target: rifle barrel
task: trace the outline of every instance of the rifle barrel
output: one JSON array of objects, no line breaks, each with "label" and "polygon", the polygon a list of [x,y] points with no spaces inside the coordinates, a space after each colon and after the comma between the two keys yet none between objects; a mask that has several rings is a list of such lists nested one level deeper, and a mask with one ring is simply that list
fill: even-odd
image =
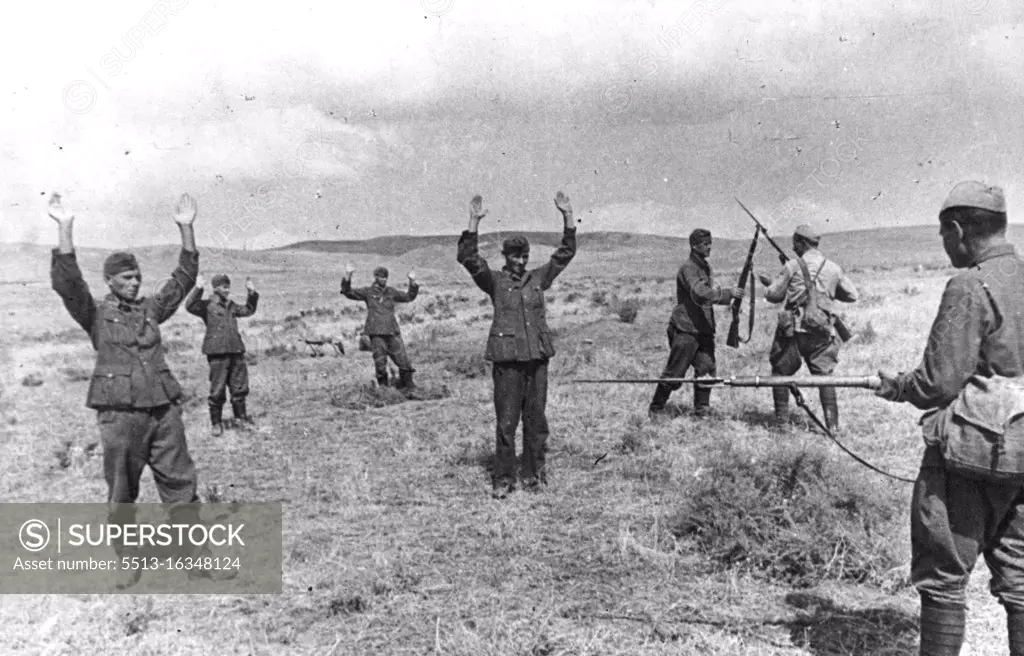
[{"label": "rifle barrel", "polygon": [[815,376],[805,377],[783,376],[746,376],[722,378],[709,377],[705,378],[643,378],[621,379],[572,379],[569,383],[593,383],[654,384],[661,383],[682,384],[703,383],[716,386],[749,387],[786,387],[794,385],[798,387],[848,387],[873,389],[879,387],[879,378],[873,375],[861,376]]},{"label": "rifle barrel", "polygon": [[767,230],[753,214],[739,199],[734,197],[737,202],[741,207],[755,223],[768,241],[778,252],[781,255],[788,260],[789,256],[785,252],[774,240],[769,234]]}]

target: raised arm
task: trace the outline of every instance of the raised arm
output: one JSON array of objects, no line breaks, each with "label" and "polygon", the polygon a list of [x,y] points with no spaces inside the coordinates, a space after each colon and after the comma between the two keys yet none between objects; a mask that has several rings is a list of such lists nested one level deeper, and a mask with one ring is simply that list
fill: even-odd
[{"label": "raised arm", "polygon": [[86,332],[91,334],[96,312],[95,302],[79,268],[73,244],[73,229],[74,215],[70,208],[63,205],[60,194],[54,192],[49,202],[49,216],[58,224],[59,236],[59,246],[51,252],[51,285],[61,298],[65,307],[71,316]]},{"label": "raised arm", "polygon": [[547,290],[558,276],[568,265],[575,256],[577,244],[576,239],[576,227],[573,217],[573,210],[569,197],[558,191],[555,198],[555,204],[563,219],[563,236],[560,244],[547,263],[538,269],[535,274],[539,277],[542,289]]},{"label": "raised arm", "polygon": [[185,308],[187,312],[205,320],[206,316],[206,304],[203,299],[205,281],[202,275],[196,277],[196,285],[186,298],[185,303]]},{"label": "raised arm", "polygon": [[340,293],[347,298],[356,301],[365,301],[367,297],[366,289],[357,289],[352,287],[351,281],[354,270],[353,265],[349,264],[346,267],[346,275],[342,278],[341,283]]},{"label": "raised arm", "polygon": [[773,281],[762,274],[760,278],[762,283],[767,286],[765,293],[765,300],[771,303],[780,303],[785,302],[790,279],[793,274],[787,263]]},{"label": "raised arm", "polygon": [[493,275],[485,259],[479,254],[478,245],[478,229],[479,223],[489,211],[482,208],[482,197],[478,195],[472,199],[470,207],[470,215],[468,228],[462,234],[458,242],[457,253],[457,261],[468,271],[476,285],[489,296],[493,295],[494,280]]},{"label": "raised arm", "polygon": [[404,303],[412,302],[418,296],[419,286],[415,279],[415,275],[414,272],[409,272],[408,277],[408,290],[404,293],[396,290],[396,294],[394,296],[394,301]]},{"label": "raised arm", "polygon": [[252,316],[256,312],[259,296],[251,279],[247,278],[246,281],[247,297],[247,301],[244,306],[238,305],[233,305],[233,312],[234,316],[241,318]]},{"label": "raised arm", "polygon": [[184,300],[189,291],[193,289],[198,275],[198,253],[195,245],[193,224],[197,213],[197,204],[188,194],[182,194],[175,212],[174,219],[179,228],[181,239],[182,249],[179,255],[179,264],[155,295],[154,306],[158,323],[163,323],[173,315]]}]

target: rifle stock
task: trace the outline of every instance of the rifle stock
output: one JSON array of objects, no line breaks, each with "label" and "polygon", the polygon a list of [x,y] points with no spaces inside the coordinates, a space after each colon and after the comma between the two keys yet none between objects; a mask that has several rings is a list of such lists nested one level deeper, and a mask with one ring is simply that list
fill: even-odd
[{"label": "rifle stock", "polygon": [[[733,299],[731,306],[732,318],[726,342],[727,346],[736,348],[740,345],[739,330],[740,314],[742,306],[742,299]],[[752,271],[753,259],[756,253],[757,241],[760,233],[760,229],[756,229],[739,279],[738,285],[741,289],[746,287],[748,278],[752,275]],[[753,294],[755,293],[752,285],[751,293],[752,295],[751,302],[754,303]]]}]

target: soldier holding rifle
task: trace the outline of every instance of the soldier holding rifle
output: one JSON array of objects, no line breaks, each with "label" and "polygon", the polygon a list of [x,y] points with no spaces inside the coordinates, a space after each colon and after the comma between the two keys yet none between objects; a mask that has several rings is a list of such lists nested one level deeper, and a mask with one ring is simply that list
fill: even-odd
[{"label": "soldier holding rifle", "polygon": [[[715,332],[716,326],[713,305],[726,305],[735,299],[743,299],[744,289],[740,287],[725,289],[718,287],[713,280],[710,266],[707,260],[711,252],[712,238],[710,231],[699,227],[690,234],[689,241],[691,250],[689,257],[679,268],[676,279],[676,305],[670,318],[667,333],[670,350],[668,360],[662,374],[662,378],[679,378],[692,365],[696,376],[712,376],[716,374],[715,351]],[[678,382],[658,383],[648,411],[652,416],[662,412],[672,393],[682,387]],[[693,385],[693,407],[695,416],[704,416],[710,411],[711,388]]]},{"label": "soldier holding rifle", "polygon": [[895,376],[880,371],[881,388],[875,394],[893,402],[906,402],[927,412],[921,421],[926,446],[912,498],[911,527],[912,554],[911,579],[920,596],[920,655],[947,656],[959,655],[965,635],[967,583],[979,555],[983,554],[992,575],[990,591],[1006,609],[1010,656],[1024,656],[1024,441],[1021,431],[1012,427],[1024,404],[1021,381],[1024,371],[1024,262],[1006,239],[1007,213],[1002,189],[970,180],[954,186],[939,212],[940,236],[952,266],[962,270],[947,283],[919,366],[915,370]]},{"label": "soldier holding rifle", "polygon": [[[772,303],[783,303],[769,357],[772,376],[791,376],[799,370],[803,360],[812,375],[831,375],[837,365],[841,341],[836,334],[834,304],[836,300],[850,303],[858,301],[857,289],[838,264],[826,259],[819,249],[820,236],[811,226],[804,224],[796,227],[791,243],[798,258],[788,259],[779,248],[784,267],[774,280],[763,274],[758,275],[760,282],[766,286],[765,299]],[[821,386],[818,390],[828,429],[834,433],[840,428],[836,391],[833,386]],[[790,390],[782,386],[773,388],[774,413],[777,424],[782,427],[788,423]],[[809,286],[805,283],[808,279],[813,283]],[[777,245],[769,239],[770,243],[778,249]]]}]

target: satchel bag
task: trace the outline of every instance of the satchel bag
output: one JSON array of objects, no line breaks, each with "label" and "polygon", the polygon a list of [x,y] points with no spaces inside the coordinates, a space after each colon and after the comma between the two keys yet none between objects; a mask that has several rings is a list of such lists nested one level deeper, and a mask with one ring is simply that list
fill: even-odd
[{"label": "satchel bag", "polygon": [[817,278],[826,262],[824,260],[812,280],[807,266],[801,256],[797,258],[803,273],[806,298],[800,322],[801,329],[807,332],[820,335],[830,336],[832,328],[832,318],[830,314],[820,307],[818,299],[818,292],[815,285]]},{"label": "satchel bag", "polygon": [[944,408],[928,411],[919,421],[926,444],[938,446],[945,461],[946,468],[968,478],[996,483],[1015,484],[1024,483],[1024,378],[999,376],[985,377],[975,374],[954,401]]}]

